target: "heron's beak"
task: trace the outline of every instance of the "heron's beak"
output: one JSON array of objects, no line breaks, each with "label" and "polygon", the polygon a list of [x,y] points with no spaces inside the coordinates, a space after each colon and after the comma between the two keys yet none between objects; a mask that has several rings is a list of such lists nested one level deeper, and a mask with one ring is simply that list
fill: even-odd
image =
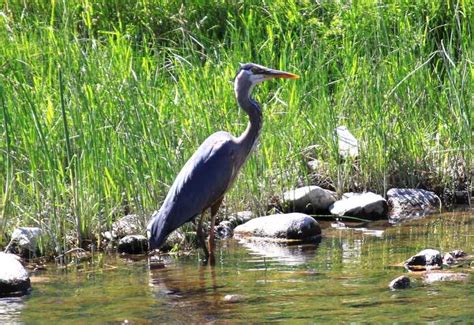
[{"label": "heron's beak", "polygon": [[299,75],[283,71],[270,69],[266,74],[266,75],[268,79],[277,78],[296,79],[300,78],[299,77]]}]

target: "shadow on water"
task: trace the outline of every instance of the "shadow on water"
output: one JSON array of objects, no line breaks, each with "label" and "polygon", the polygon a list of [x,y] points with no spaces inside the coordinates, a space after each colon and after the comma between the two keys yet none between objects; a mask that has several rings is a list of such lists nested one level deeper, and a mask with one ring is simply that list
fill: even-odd
[{"label": "shadow on water", "polygon": [[419,277],[409,274],[414,284],[410,290],[392,292],[386,287],[393,278],[406,273],[404,269],[396,265],[421,249],[434,248],[444,251],[461,248],[472,255],[474,251],[474,215],[470,212],[435,216],[407,224],[380,229],[368,225],[356,229],[331,227],[324,228],[321,242],[313,245],[286,246],[281,244],[231,240],[219,242],[216,267],[203,266],[197,256],[167,257],[157,263],[150,264],[146,258],[136,261],[108,256],[105,263],[114,268],[97,267],[94,263],[79,270],[61,271],[53,267],[41,276],[50,278],[47,282],[33,283],[32,294],[9,305],[0,304],[0,322],[4,319],[29,323],[71,322],[76,323],[134,322],[139,323],[202,323],[216,321],[260,322],[294,320],[305,322],[357,322],[468,321],[474,319],[472,304],[474,297],[474,271],[469,265],[459,270],[471,274],[467,282],[454,282],[425,285]]}]

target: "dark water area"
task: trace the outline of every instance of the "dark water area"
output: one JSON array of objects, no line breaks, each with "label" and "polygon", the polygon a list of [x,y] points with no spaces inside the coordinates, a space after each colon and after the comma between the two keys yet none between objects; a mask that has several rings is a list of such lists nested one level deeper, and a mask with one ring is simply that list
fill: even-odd
[{"label": "dark water area", "polygon": [[[197,255],[163,258],[160,263],[151,264],[147,258],[133,260],[116,256],[96,256],[91,262],[65,270],[52,265],[32,278],[33,290],[29,296],[18,298],[0,299],[0,323],[51,324],[58,323],[93,324],[130,322],[138,324],[157,323],[255,322],[289,321],[310,322],[358,322],[381,323],[408,322],[474,322],[474,267],[468,264],[450,270],[469,274],[467,281],[425,284],[421,275],[406,272],[399,264],[422,249],[433,248],[444,252],[460,248],[472,256],[474,252],[474,213],[470,211],[438,215],[396,226],[368,225],[366,229],[338,229],[327,227],[319,244],[288,246],[231,240],[219,242],[216,267],[202,266]],[[391,280],[404,274],[412,279],[412,289],[389,291],[388,284]]]}]

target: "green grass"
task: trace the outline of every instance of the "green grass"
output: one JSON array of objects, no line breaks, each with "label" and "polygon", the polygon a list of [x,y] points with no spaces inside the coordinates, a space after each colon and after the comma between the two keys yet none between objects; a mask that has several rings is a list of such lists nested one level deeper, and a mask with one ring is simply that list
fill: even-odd
[{"label": "green grass", "polygon": [[[189,1],[185,3],[148,0],[136,1],[6,1],[0,7],[0,152],[0,196],[1,200],[0,241],[17,225],[40,225],[51,235],[50,248],[59,251],[78,239],[93,239],[126,209],[146,215],[159,206],[179,169],[203,140],[216,130],[226,130],[237,135],[243,131],[247,122],[244,112],[237,108],[231,82],[239,63],[251,61],[301,74],[300,80],[271,82],[258,87],[255,95],[264,109],[264,128],[258,150],[248,162],[225,202],[227,212],[248,208],[263,212],[271,197],[301,182],[310,183],[305,161],[307,156],[316,157],[330,166],[325,172],[338,191],[370,189],[382,194],[392,186],[420,186],[439,191],[468,184],[472,175],[472,140],[474,60],[473,1],[384,1],[325,2],[280,0],[263,3],[259,1]],[[362,144],[358,161],[340,161],[332,132],[339,125],[346,125]]]}]

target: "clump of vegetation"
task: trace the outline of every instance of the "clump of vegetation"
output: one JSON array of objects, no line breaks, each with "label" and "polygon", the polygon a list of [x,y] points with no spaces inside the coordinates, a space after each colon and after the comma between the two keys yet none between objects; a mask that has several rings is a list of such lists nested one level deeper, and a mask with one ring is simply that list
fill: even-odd
[{"label": "clump of vegetation", "polygon": [[[226,206],[233,210],[245,208],[264,210],[270,198],[293,186],[302,177],[309,182],[308,172],[303,160],[309,146],[314,145],[311,154],[327,164],[329,176],[337,190],[370,189],[383,194],[391,186],[420,186],[432,189],[455,189],[469,186],[472,175],[473,65],[473,1],[448,1],[324,2],[281,0],[266,3],[253,0],[179,3],[153,0],[130,1],[78,1],[73,4],[60,0],[45,1],[6,1],[0,8],[0,125],[0,171],[1,187],[0,244],[15,225],[37,224],[50,233],[50,248],[61,252],[68,244],[67,234],[73,233],[77,243],[95,237],[117,217],[130,210],[146,214],[158,207],[177,172],[199,144],[215,130],[227,130],[235,135],[242,132],[247,122],[245,114],[237,109],[231,83],[239,62],[251,61],[299,73],[302,78],[297,82],[264,84],[256,95],[263,106],[265,122],[258,153],[252,156],[226,200]],[[356,169],[352,161],[341,162],[333,132],[338,125],[346,125],[362,143]]]}]

